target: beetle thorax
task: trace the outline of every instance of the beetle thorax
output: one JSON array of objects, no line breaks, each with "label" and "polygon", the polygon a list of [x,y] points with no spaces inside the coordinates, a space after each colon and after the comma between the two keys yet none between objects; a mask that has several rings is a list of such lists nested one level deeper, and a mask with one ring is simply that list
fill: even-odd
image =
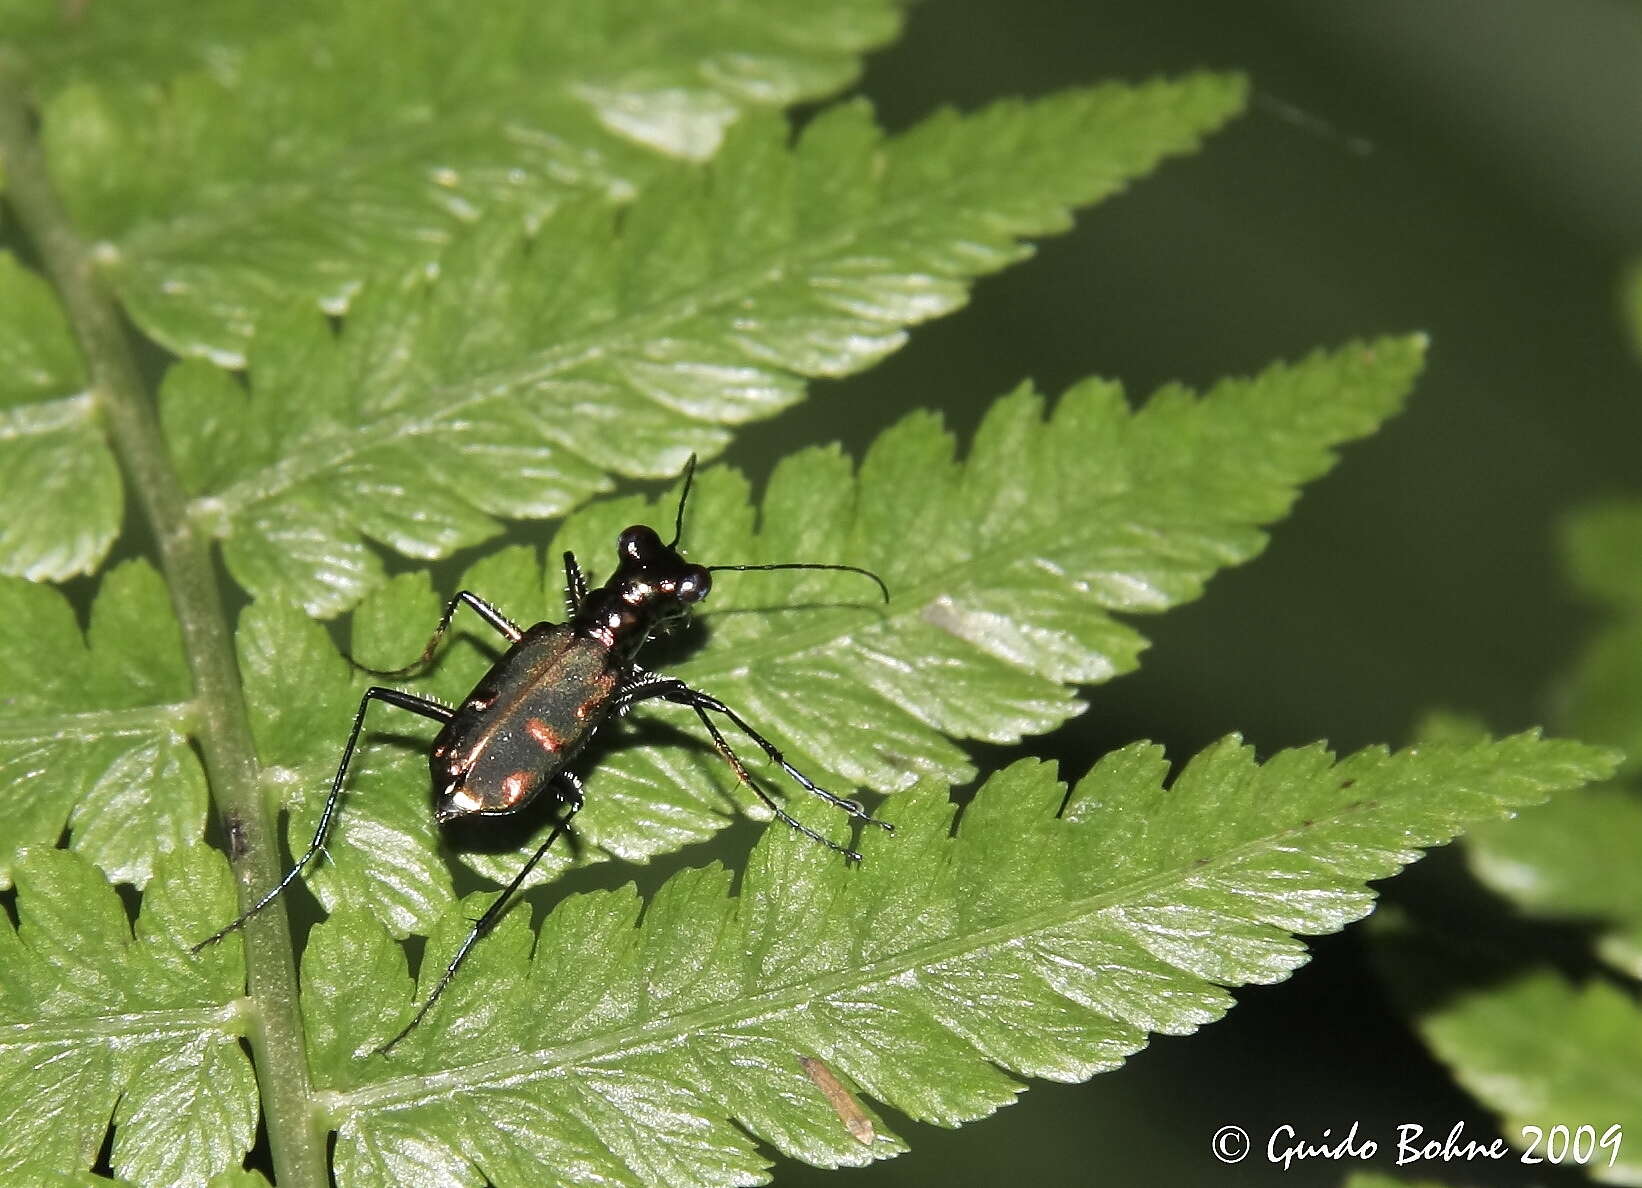
[{"label": "beetle thorax", "polygon": [[687,615],[690,606],[704,598],[710,588],[710,576],[706,568],[685,561],[673,545],[663,543],[653,529],[638,524],[624,531],[618,541],[619,565],[605,585],[590,591],[577,608],[571,624],[576,631],[630,658],[660,623]]}]

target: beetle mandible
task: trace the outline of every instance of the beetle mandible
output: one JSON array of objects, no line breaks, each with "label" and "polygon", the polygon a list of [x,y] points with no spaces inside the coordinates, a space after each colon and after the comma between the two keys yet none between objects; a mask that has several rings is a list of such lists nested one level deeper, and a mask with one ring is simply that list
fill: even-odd
[{"label": "beetle mandible", "polygon": [[678,547],[697,458],[687,460],[671,542],[644,524],[627,527],[617,539],[618,567],[603,585],[591,589],[572,552],[564,553],[567,622],[540,622],[523,631],[487,600],[465,589],[452,597],[420,657],[400,670],[361,669],[387,679],[409,676],[430,662],[457,609],[466,604],[510,645],[455,709],[415,693],[373,685],[364,692],[312,841],[276,885],[229,925],[195,946],[195,952],[237,930],[280,895],[325,847],[368,708],[374,700],[442,723],[428,754],[436,820],[443,824],[471,816],[514,814],[551,787],[566,810],[549,835],[473,926],[411,1022],[380,1050],[388,1051],[422,1021],[468,954],[518,894],[526,878],[583,805],[583,784],[568,765],[605,722],[643,700],[664,700],[692,708],[736,777],[790,827],[855,861],[860,855],[794,819],[753,779],[711,715],[725,717],[799,786],[856,819],[891,831],[892,826],[869,815],[860,803],[825,790],[787,761],[779,749],[725,703],[676,679],[642,669],[636,657],[654,632],[683,619],[710,592],[713,572],[802,569],[835,570],[862,574],[877,584],[886,602],[890,593],[879,575],[858,566],[824,563],[701,565],[686,561]]}]

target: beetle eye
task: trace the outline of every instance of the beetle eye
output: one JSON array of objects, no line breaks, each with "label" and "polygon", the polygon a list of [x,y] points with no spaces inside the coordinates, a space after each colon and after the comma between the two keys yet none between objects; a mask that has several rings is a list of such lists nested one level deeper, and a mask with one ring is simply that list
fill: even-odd
[{"label": "beetle eye", "polygon": [[681,602],[688,603],[698,602],[707,595],[711,587],[711,576],[703,566],[690,566],[676,582],[676,596]]},{"label": "beetle eye", "polygon": [[627,528],[619,535],[617,547],[618,555],[623,559],[634,563],[641,564],[661,548],[660,539],[653,529],[644,525],[635,525]]}]

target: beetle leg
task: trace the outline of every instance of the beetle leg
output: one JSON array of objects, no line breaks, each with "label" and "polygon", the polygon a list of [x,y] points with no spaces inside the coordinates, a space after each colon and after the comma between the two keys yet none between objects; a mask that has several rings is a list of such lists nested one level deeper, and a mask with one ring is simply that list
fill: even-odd
[{"label": "beetle leg", "polygon": [[574,617],[588,593],[588,583],[573,553],[567,550],[563,556],[566,585],[565,597],[567,614]]},{"label": "beetle leg", "polygon": [[446,606],[437,628],[419,657],[408,665],[390,670],[380,670],[363,665],[349,657],[350,663],[360,670],[380,677],[401,678],[411,674],[426,666],[450,624],[456,610],[463,604],[470,606],[491,627],[511,643],[516,643],[522,636],[522,630],[493,605],[469,591],[464,590],[457,593]]},{"label": "beetle leg", "polygon": [[841,797],[817,785],[802,772],[788,762],[778,748],[723,702],[707,694],[692,689],[687,691],[698,713],[708,710],[722,714],[730,720],[778,766],[807,791],[864,823],[873,824],[893,833],[893,826],[869,815],[858,801]]},{"label": "beetle leg", "polygon": [[677,680],[640,670],[618,693],[615,700],[615,709],[623,711],[634,702],[654,698],[692,707],[707,728],[719,753],[731,766],[740,781],[751,789],[783,821],[800,832],[857,861],[860,854],[835,843],[798,822],[788,814],[754,781],[710,717],[708,711],[723,714],[791,778],[807,791],[861,821],[894,831],[891,824],[870,816],[859,802],[839,796],[821,787],[786,760],[779,749],[724,703]]},{"label": "beetle leg", "polygon": [[662,696],[663,692],[658,686],[664,686],[668,689],[683,684],[675,678],[663,676],[632,665],[628,669],[626,677],[617,691],[611,705],[611,712],[624,716],[633,704],[643,700]]},{"label": "beetle leg", "polygon": [[369,705],[374,700],[417,713],[437,721],[448,722],[454,712],[434,701],[402,691],[372,686],[362,696],[354,722],[313,837],[307,849],[274,887],[231,923],[191,948],[196,953],[242,927],[281,894],[323,849],[333,821],[348,771]]},{"label": "beetle leg", "polygon": [[571,820],[582,807],[584,796],[583,786],[579,778],[567,771],[561,771],[554,778],[560,800],[568,810],[546,839],[507,886],[477,919],[433,988],[408,1024],[377,1051],[385,1055],[422,1021],[448,985],[476,943],[484,936],[519,895],[523,882],[558,837],[566,831]]},{"label": "beetle leg", "polygon": [[838,843],[800,822],[785,811],[752,777],[701,704],[682,702],[692,706],[708,731],[718,752],[733,769],[739,781],[752,790],[777,817],[793,829],[856,862],[861,860],[861,853]]}]

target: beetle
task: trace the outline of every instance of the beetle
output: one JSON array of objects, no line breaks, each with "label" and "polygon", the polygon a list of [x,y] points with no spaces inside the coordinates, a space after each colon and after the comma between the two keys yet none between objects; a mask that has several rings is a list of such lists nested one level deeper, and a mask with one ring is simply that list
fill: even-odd
[{"label": "beetle", "polygon": [[854,565],[823,563],[701,565],[687,561],[678,547],[697,458],[692,454],[685,467],[672,540],[665,543],[649,525],[631,525],[617,537],[617,567],[605,583],[592,589],[572,552],[564,553],[567,621],[520,628],[483,597],[464,589],[451,598],[420,657],[401,669],[381,670],[355,665],[376,676],[403,679],[429,664],[458,609],[465,605],[508,642],[508,648],[456,707],[407,691],[374,685],[364,691],[311,843],[278,883],[235,920],[193,948],[196,953],[238,929],[280,895],[324,849],[370,704],[380,702],[442,723],[428,753],[436,820],[442,825],[473,816],[516,814],[550,787],[565,810],[548,837],[477,920],[409,1024],[378,1051],[387,1052],[422,1021],[471,950],[517,896],[526,879],[585,801],[583,783],[569,765],[605,722],[645,700],[663,700],[692,708],[734,775],[791,828],[857,862],[861,855],[796,820],[753,779],[711,715],[726,718],[799,786],[863,823],[893,830],[857,802],[824,789],[786,760],[780,750],[724,702],[679,680],[641,668],[637,655],[654,633],[683,621],[710,591],[714,571],[811,569],[859,573],[877,584],[886,603],[890,592],[878,574]]}]

